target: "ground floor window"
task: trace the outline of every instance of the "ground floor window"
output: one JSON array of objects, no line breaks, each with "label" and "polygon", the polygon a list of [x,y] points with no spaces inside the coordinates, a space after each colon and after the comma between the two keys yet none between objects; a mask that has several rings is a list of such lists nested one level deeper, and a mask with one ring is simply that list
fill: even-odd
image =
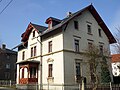
[{"label": "ground floor window", "polygon": [[76,81],[79,82],[80,82],[81,78],[81,73],[80,62],[76,62],[75,64],[76,68]]},{"label": "ground floor window", "polygon": [[48,77],[52,77],[53,65],[54,64],[48,64]]}]

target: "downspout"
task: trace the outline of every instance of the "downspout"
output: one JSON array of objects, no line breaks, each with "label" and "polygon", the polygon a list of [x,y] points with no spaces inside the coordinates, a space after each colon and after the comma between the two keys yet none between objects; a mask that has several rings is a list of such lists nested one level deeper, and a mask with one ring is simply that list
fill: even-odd
[{"label": "downspout", "polygon": [[[40,34],[37,38],[37,40],[40,44],[40,90],[42,90],[43,87],[42,82],[42,40],[40,36]],[[38,40],[38,37],[40,37],[40,40]]]}]

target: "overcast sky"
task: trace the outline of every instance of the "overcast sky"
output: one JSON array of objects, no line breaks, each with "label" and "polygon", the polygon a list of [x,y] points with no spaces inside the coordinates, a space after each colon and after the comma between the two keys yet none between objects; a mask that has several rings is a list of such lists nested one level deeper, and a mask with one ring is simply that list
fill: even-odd
[{"label": "overcast sky", "polygon": [[[65,18],[68,11],[75,12],[91,4],[92,3],[108,27],[112,33],[115,33],[115,27],[116,27],[120,26],[120,0],[13,0],[13,1],[5,10],[2,14],[0,14],[0,43],[4,43],[6,44],[8,48],[12,48],[21,43],[21,34],[25,31],[27,27],[30,22],[37,24],[46,26],[45,21],[47,18],[51,16],[54,17],[61,19]],[[9,0],[0,0],[0,12],[4,9],[4,7],[11,1]]]}]

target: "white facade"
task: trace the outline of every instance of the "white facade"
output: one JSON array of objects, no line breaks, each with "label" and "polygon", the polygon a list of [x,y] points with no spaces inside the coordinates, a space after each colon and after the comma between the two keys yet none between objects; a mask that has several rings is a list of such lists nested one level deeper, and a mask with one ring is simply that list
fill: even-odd
[{"label": "white facade", "polygon": [[[36,28],[33,28],[29,35],[28,42],[27,40],[28,44],[27,47],[20,50],[19,49],[18,55],[18,59],[17,64],[18,62],[17,69],[17,84],[21,83],[19,82],[20,78],[22,78],[22,74],[24,74],[24,78],[29,78],[30,76],[31,75],[27,73],[31,71],[29,71],[28,67],[25,67],[25,60],[26,62],[34,60],[39,62],[38,65],[38,74],[36,70],[36,77],[38,77],[38,84],[42,83],[41,82],[40,78],[41,78],[40,64],[41,63],[42,63],[42,80],[43,88],[47,88],[47,86],[43,86],[49,83],[51,84],[62,85],[66,85],[75,84],[77,83],[76,78],[76,63],[80,64],[80,69],[81,77],[83,76],[87,78],[87,83],[91,82],[87,75],[87,70],[90,70],[87,68],[89,68],[85,62],[87,62],[87,60],[81,53],[85,52],[83,51],[88,47],[88,43],[92,43],[98,46],[102,45],[103,47],[104,48],[110,51],[109,45],[110,41],[108,37],[99,24],[93,16],[89,10],[85,10],[81,13],[83,14],[78,15],[72,19],[68,22],[65,29],[60,32],[59,32],[52,34],[51,35],[49,31],[46,36],[46,34],[45,34],[42,36],[37,38],[38,35],[41,34],[36,31],[35,32],[35,37],[33,37],[33,33],[35,29]],[[32,57],[31,56],[31,49],[32,47],[36,47],[36,55]],[[78,42],[79,48],[78,52],[75,51],[75,40],[79,41]],[[74,26],[74,21],[77,21],[78,23],[78,29],[75,29]],[[49,52],[49,42],[52,42],[52,51]],[[91,33],[88,33],[88,30],[87,25],[90,25],[91,27]],[[49,76],[49,73],[51,69],[49,67],[50,64],[52,68],[52,75]],[[24,67],[24,73],[22,73],[22,67],[20,70],[19,65],[22,65],[23,69]],[[23,61],[22,59],[23,55],[23,51],[25,51],[25,56]],[[101,36],[99,36],[99,32],[98,29],[101,29]],[[63,28],[59,28],[55,30],[60,30]],[[42,58],[42,62],[41,61],[41,57]],[[110,62],[109,65],[110,67]],[[41,51],[42,49],[42,53]]]}]

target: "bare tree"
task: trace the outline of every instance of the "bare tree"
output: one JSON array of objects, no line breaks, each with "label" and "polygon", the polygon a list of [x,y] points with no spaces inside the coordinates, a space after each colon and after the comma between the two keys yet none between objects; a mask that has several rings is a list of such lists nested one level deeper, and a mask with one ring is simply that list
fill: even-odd
[{"label": "bare tree", "polygon": [[118,43],[113,44],[112,46],[113,46],[115,50],[114,51],[119,54],[120,54],[120,27],[116,28],[117,32],[116,30],[115,36],[114,36],[117,42]]},{"label": "bare tree", "polygon": [[[106,65],[107,69],[108,68],[106,63],[104,63],[105,61],[103,63],[103,60],[107,60],[104,58],[108,58],[108,56],[104,56],[107,55],[108,55],[107,52],[107,50],[105,50],[101,51],[97,46],[93,45],[89,47],[85,50],[85,55],[84,53],[85,57],[89,58],[88,59],[88,63],[89,67],[90,68],[89,73],[91,77],[91,83],[93,84],[92,87],[93,85],[93,90],[96,90],[98,86],[99,82],[100,84],[101,79],[100,74],[101,76],[102,69],[99,75],[98,71],[99,66],[98,68],[98,66],[102,65],[100,66]],[[104,53],[107,53],[105,55],[104,54]],[[111,74],[106,74],[109,75]],[[109,79],[111,78],[107,78]],[[111,80],[107,80],[109,81]]]}]

